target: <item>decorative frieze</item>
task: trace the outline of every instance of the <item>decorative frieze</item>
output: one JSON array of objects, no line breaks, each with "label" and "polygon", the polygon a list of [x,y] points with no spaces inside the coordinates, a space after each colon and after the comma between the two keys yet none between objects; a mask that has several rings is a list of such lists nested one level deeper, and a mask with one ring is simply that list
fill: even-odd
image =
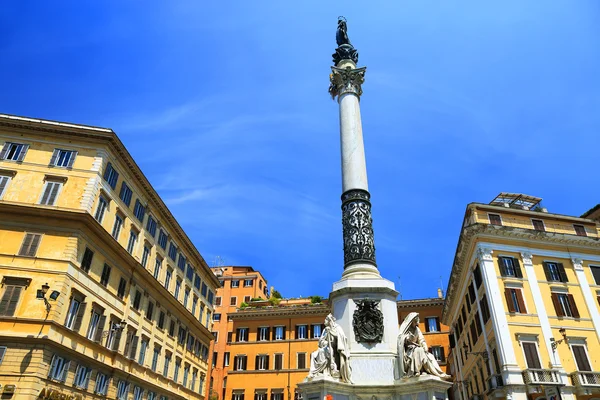
[{"label": "decorative frieze", "polygon": [[360,189],[353,189],[342,194],[342,215],[345,268],[354,263],[359,262],[366,262],[376,266],[374,240],[374,235],[372,225],[370,195],[368,191]]}]

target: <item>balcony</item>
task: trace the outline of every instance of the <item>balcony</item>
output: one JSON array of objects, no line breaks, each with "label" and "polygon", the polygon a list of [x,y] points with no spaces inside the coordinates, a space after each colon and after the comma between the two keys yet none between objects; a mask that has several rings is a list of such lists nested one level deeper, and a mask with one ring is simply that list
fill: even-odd
[{"label": "balcony", "polygon": [[560,376],[558,371],[550,369],[525,369],[522,373],[525,384],[529,385],[552,384],[556,385],[561,383]]},{"label": "balcony", "polygon": [[600,372],[585,372],[577,371],[579,372],[574,372],[570,374],[573,386],[580,387],[595,387],[600,388]]},{"label": "balcony", "polygon": [[488,393],[489,393],[497,389],[504,387],[504,384],[502,375],[493,375],[488,377],[487,381]]}]

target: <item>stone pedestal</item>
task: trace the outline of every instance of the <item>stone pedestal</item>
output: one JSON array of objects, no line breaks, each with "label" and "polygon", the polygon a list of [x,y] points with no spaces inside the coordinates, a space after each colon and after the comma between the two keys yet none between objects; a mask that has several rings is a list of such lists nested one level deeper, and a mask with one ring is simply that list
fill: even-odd
[{"label": "stone pedestal", "polygon": [[342,383],[324,379],[301,383],[297,386],[302,391],[303,400],[325,400],[326,395],[331,395],[333,400],[448,400],[447,390],[453,385],[450,382],[444,381],[430,375],[423,375],[418,377],[401,380],[392,385],[363,385]]}]

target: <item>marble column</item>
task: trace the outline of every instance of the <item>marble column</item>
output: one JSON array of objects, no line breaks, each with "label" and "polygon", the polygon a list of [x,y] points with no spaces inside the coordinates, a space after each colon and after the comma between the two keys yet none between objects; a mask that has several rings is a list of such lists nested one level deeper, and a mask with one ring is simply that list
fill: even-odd
[{"label": "marble column", "polygon": [[365,155],[359,102],[362,90],[366,68],[357,68],[353,60],[343,59],[332,70],[329,91],[333,98],[337,97],[339,105],[342,178],[342,214],[344,249],[344,269],[343,278],[376,278],[380,276],[376,266],[374,239],[372,224],[371,207],[366,168],[366,159]]}]

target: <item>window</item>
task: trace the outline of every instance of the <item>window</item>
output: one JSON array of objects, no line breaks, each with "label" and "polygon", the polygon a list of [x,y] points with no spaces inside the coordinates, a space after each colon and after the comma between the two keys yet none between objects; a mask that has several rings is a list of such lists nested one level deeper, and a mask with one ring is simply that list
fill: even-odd
[{"label": "window", "polygon": [[237,297],[231,297],[230,300],[230,305],[233,306],[237,305]]},{"label": "window", "polygon": [[94,218],[100,223],[102,223],[104,213],[108,205],[107,201],[103,196],[99,196],[98,203],[98,204]]},{"label": "window", "polygon": [[41,238],[41,234],[25,233],[25,234],[19,253],[20,256],[35,257]]},{"label": "window", "polygon": [[237,331],[236,338],[236,342],[244,342],[248,341],[248,328],[238,328]]},{"label": "window", "polygon": [[157,256],[155,262],[155,266],[153,275],[155,279],[159,280],[158,279],[160,275],[160,271],[162,262],[162,259],[161,258]]},{"label": "window", "polygon": [[297,325],[296,328],[296,339],[307,339],[308,337],[307,329],[307,325]]},{"label": "window", "polygon": [[139,199],[136,199],[135,205],[134,208],[134,214],[137,219],[141,222],[143,222],[145,214],[145,208],[142,204]]},{"label": "window", "polygon": [[275,389],[271,391],[271,400],[283,400],[283,390],[280,389],[276,391],[275,392]]},{"label": "window", "polygon": [[169,364],[170,364],[172,356],[170,353],[166,353],[165,356],[165,360],[163,370],[163,375],[164,377],[168,377]]},{"label": "window", "polygon": [[158,320],[157,325],[157,326],[159,329],[163,329],[164,328],[165,318],[165,313],[162,311],[160,311]]},{"label": "window", "polygon": [[176,282],[174,294],[174,297],[178,299],[181,287],[181,283],[182,283],[180,279],[177,279]]},{"label": "window", "polygon": [[132,191],[125,181],[122,182],[119,198],[126,204],[128,208],[130,206],[132,197]]},{"label": "window", "polygon": [[[208,296],[206,297],[208,302],[211,304],[213,304],[214,296],[213,292],[209,290],[208,292]],[[204,283],[203,286],[205,286]]]},{"label": "window", "polygon": [[186,274],[186,278],[192,282],[193,282],[194,278],[194,267],[190,264],[188,264],[187,267]]},{"label": "window", "polygon": [[247,356],[245,355],[238,355],[234,357],[234,371],[242,371],[247,370]]},{"label": "window", "polygon": [[171,320],[169,330],[169,336],[173,337],[174,336],[175,326],[175,321],[173,320]]},{"label": "window", "polygon": [[249,303],[251,300],[251,296],[245,296],[244,299],[244,303]]},{"label": "window", "polygon": [[172,270],[170,269],[168,269],[166,273],[165,283],[165,287],[168,291],[170,287],[170,282],[172,275]]},{"label": "window", "polygon": [[199,290],[200,290],[201,284],[201,280],[200,276],[196,273],[194,277],[194,287]]},{"label": "window", "polygon": [[144,268],[146,267],[150,252],[150,248],[146,245],[145,244],[143,251],[141,263]]},{"label": "window", "polygon": [[208,288],[206,284],[204,283],[202,283],[201,290],[201,295],[206,298],[207,296]]},{"label": "window", "polygon": [[482,281],[482,277],[480,267],[478,263],[473,271],[473,274],[475,282],[476,285],[478,289],[480,288]]},{"label": "window", "polygon": [[106,318],[103,314],[103,310],[97,309],[99,308],[94,308],[90,320],[87,337],[89,339],[98,342],[101,340]]},{"label": "window", "polygon": [[118,296],[121,300],[122,299],[124,298],[127,284],[126,280],[122,277],[121,276],[120,280],[117,293],[117,298]]},{"label": "window", "polygon": [[184,294],[183,304],[187,309],[188,303],[188,302],[190,294],[190,288],[186,287]]},{"label": "window", "polygon": [[225,367],[229,366],[230,360],[230,352],[226,352],[224,353],[223,366]]},{"label": "window", "polygon": [[312,325],[312,330],[313,336],[311,337],[316,338],[320,338],[321,334],[321,325],[319,324],[314,324],[316,325]]},{"label": "window", "polygon": [[138,358],[138,362],[140,365],[144,365],[145,360],[145,356],[149,342],[150,341],[146,338],[143,338],[141,342],[139,354]]},{"label": "window", "polygon": [[142,293],[138,290],[136,290],[133,301],[132,305],[135,310],[139,310],[141,305],[141,297]]},{"label": "window", "polygon": [[183,345],[185,342],[186,337],[187,333],[185,327],[181,326],[180,325],[178,332],[178,344]]},{"label": "window", "polygon": [[582,225],[574,224],[573,226],[575,230],[577,236],[587,236],[586,230],[584,226]]},{"label": "window", "polygon": [[146,227],[147,232],[154,238],[156,234],[157,224],[156,220],[150,215],[149,214],[147,222]]},{"label": "window", "polygon": [[113,226],[112,235],[117,241],[120,233],[121,228],[123,224],[123,219],[118,213],[115,217],[115,221]]},{"label": "window", "polygon": [[166,249],[167,241],[168,238],[167,235],[163,229],[160,229],[159,233],[158,242],[159,246],[164,250]]},{"label": "window", "polygon": [[575,302],[572,294],[552,292],[551,294],[552,300],[557,316],[562,317],[566,316],[567,317],[579,318],[580,316]]},{"label": "window", "polygon": [[526,310],[523,298],[521,289],[517,288],[505,288],[505,295],[509,312],[514,313],[521,313],[525,314]]},{"label": "window", "polygon": [[233,392],[232,395],[232,400],[244,400],[244,393],[242,392]]},{"label": "window", "polygon": [[533,227],[536,231],[545,231],[545,226],[543,220],[537,219],[531,219]]},{"label": "window", "polygon": [[6,142],[0,152],[0,160],[15,161],[23,161],[26,153],[29,147],[29,145],[11,142]]},{"label": "window", "polygon": [[258,341],[269,341],[270,331],[269,327],[259,327],[258,330]]},{"label": "window", "polygon": [[119,173],[115,170],[111,163],[109,162],[106,167],[103,178],[104,178],[112,189],[115,189],[119,177]]},{"label": "window", "polygon": [[90,271],[92,260],[93,260],[94,252],[90,250],[90,249],[86,247],[81,263],[81,269],[85,271],[86,273]]},{"label": "window", "polygon": [[62,357],[55,354],[51,361],[50,367],[49,378],[52,379],[63,382],[65,382],[70,366],[70,361]]},{"label": "window", "polygon": [[71,329],[75,331],[78,331],[81,325],[83,318],[86,305],[81,297],[73,295],[71,298],[66,319],[65,322],[65,326],[67,329]]},{"label": "window", "polygon": [[546,278],[548,281],[565,282],[569,282],[566,274],[565,269],[562,263],[552,262],[544,262],[543,265]]},{"label": "window", "polygon": [[297,356],[297,368],[300,369],[305,369],[306,367],[306,353],[298,353]]},{"label": "window", "polygon": [[577,367],[577,371],[593,371],[590,364],[588,355],[586,349],[584,345],[578,345],[572,344],[571,347]]},{"label": "window", "polygon": [[98,372],[96,376],[95,383],[94,393],[102,395],[106,395],[107,394],[108,384],[109,378],[104,374],[100,372]]},{"label": "window", "polygon": [[284,340],[285,338],[285,327],[283,326],[276,326],[274,330],[274,340]]},{"label": "window", "polygon": [[143,393],[143,389],[142,388],[138,386],[134,386],[134,395],[133,400],[142,400]]},{"label": "window", "polygon": [[63,185],[63,181],[46,180],[42,194],[39,201],[39,204],[44,205],[54,206],[56,202],[57,197]]},{"label": "window", "polygon": [[179,252],[179,255],[177,263],[179,269],[183,272],[185,272],[186,268],[186,259],[183,253]]},{"label": "window", "polygon": [[277,370],[281,370],[283,365],[283,354],[275,354],[274,359],[274,369]]},{"label": "window", "polygon": [[215,322],[219,322],[221,319],[221,314],[219,313],[214,313],[213,316],[213,321]]},{"label": "window", "polygon": [[239,286],[239,280],[232,280],[231,283],[231,288],[238,288]]},{"label": "window", "polygon": [[256,391],[255,393],[254,400],[267,400],[267,395],[266,390],[264,391]]},{"label": "window", "polygon": [[480,303],[480,307],[484,324],[485,322],[486,324],[490,317],[490,313],[488,301],[487,300],[485,294],[481,297]]},{"label": "window", "polygon": [[87,389],[91,372],[91,368],[83,366],[84,365],[78,365],[75,376],[73,384],[77,387],[84,389]]},{"label": "window", "polygon": [[2,198],[5,191],[8,186],[9,181],[10,183],[11,177],[11,176],[0,175],[0,199]]},{"label": "window", "polygon": [[190,365],[186,363],[185,365],[184,363],[184,370],[182,384],[185,387],[187,387]]},{"label": "window", "polygon": [[501,275],[507,277],[512,277],[521,278],[523,277],[519,262],[516,258],[510,257],[499,256],[498,261]]},{"label": "window", "polygon": [[252,279],[245,279],[244,282],[244,287],[252,287],[253,285],[254,280]]},{"label": "window", "polygon": [[179,372],[181,364],[181,359],[177,358],[176,359],[174,369],[173,381],[178,382]]},{"label": "window", "polygon": [[161,348],[157,346],[154,348],[152,361],[151,366],[151,370],[154,372],[156,372],[158,361],[160,354]]},{"label": "window", "polygon": [[269,356],[267,355],[258,355],[256,356],[255,365],[255,369],[258,370],[268,370]]},{"label": "window", "polygon": [[220,297],[216,297],[215,301],[215,305],[217,306],[221,306],[221,297],[219,296]]},{"label": "window", "polygon": [[294,400],[303,400],[302,393],[297,389],[295,389],[294,398]]},{"label": "window", "polygon": [[488,214],[490,224],[495,225],[502,226],[502,221],[500,215],[496,214]]},{"label": "window", "polygon": [[102,271],[100,283],[104,286],[107,286],[110,277],[111,267],[106,264],[104,264],[103,271]]},{"label": "window", "polygon": [[124,354],[129,358],[133,360],[135,359],[137,353],[137,349],[139,338],[139,336],[135,335],[135,330],[130,330],[128,334],[129,339],[126,343]]},{"label": "window", "polygon": [[537,346],[535,342],[527,342],[523,341],[521,343],[525,356],[527,367],[531,369],[542,369],[537,349]]},{"label": "window", "polygon": [[137,240],[138,234],[134,230],[130,230],[130,235],[127,247],[127,251],[131,254],[134,252],[135,246]]},{"label": "window", "polygon": [[210,322],[211,314],[211,312],[209,311],[207,311],[206,316],[206,320],[205,324],[208,328]]},{"label": "window", "polygon": [[114,351],[118,350],[119,345],[121,336],[122,330],[121,324],[113,320],[109,324],[110,326],[106,343],[107,348]]},{"label": "window", "polygon": [[130,383],[123,380],[119,380],[117,388],[117,400],[127,400],[129,389]]},{"label": "window", "polygon": [[426,332],[440,332],[440,327],[439,318],[437,317],[426,317],[425,320],[425,328]]},{"label": "window", "polygon": [[190,386],[190,390],[194,391],[195,389],[195,384],[197,380],[198,372],[198,371],[195,367],[193,370],[191,382]]},{"label": "window", "polygon": [[177,248],[175,244],[171,240],[169,247],[168,255],[171,260],[176,261],[177,255]]},{"label": "window", "polygon": [[152,320],[153,316],[153,312],[154,304],[153,302],[149,301],[147,306],[146,313],[146,318],[150,320]]}]

